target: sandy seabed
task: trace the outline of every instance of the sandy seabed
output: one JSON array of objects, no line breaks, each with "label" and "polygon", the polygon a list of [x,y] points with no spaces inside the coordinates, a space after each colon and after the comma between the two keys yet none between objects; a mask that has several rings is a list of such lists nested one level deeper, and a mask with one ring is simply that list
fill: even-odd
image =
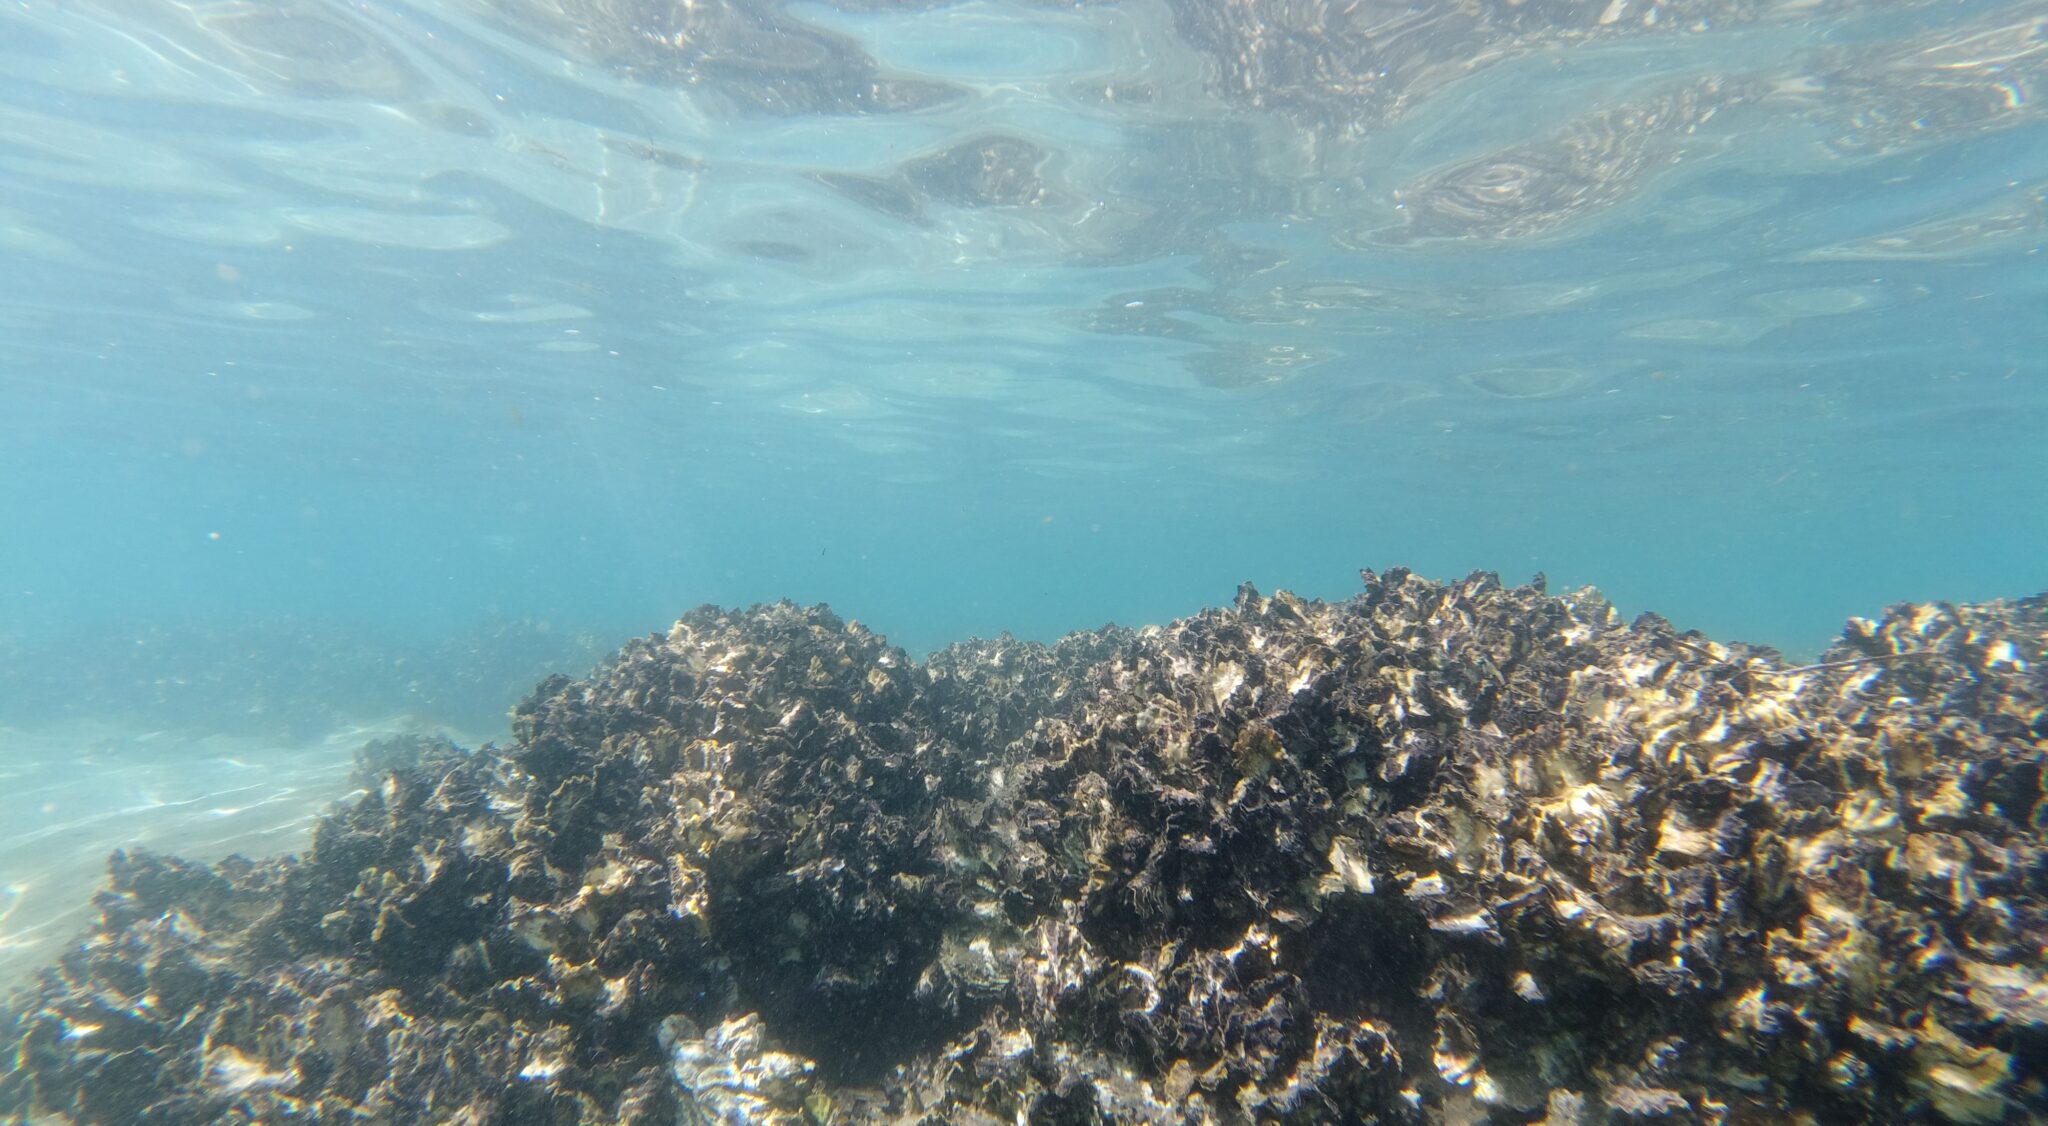
[{"label": "sandy seabed", "polygon": [[105,883],[107,858],[114,849],[143,847],[210,863],[236,853],[261,858],[298,851],[306,845],[319,812],[355,791],[350,779],[355,751],[377,738],[442,733],[472,746],[478,741],[403,717],[344,728],[317,740],[291,742],[184,732],[126,730],[109,723],[28,729],[0,727],[0,994],[25,984],[80,935],[93,916],[92,894]]}]

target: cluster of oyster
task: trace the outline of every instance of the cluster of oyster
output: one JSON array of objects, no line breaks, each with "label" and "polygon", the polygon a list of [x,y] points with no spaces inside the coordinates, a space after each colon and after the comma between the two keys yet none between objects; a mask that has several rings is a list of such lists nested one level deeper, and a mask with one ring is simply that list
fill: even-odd
[{"label": "cluster of oyster", "polygon": [[1441,585],[1395,569],[1338,605],[1241,589],[1235,604],[1159,628],[955,645],[921,664],[823,608],[703,609],[627,648],[589,680],[551,679],[517,710],[511,747],[385,746],[364,758],[368,795],[328,817],[306,857],[199,867],[157,855],[117,854],[92,935],[13,1005],[18,1048],[0,1076],[0,1120],[40,1122],[863,1123],[1211,1123],[2006,1120],[2048,1115],[2047,601],[1895,607],[1804,668],[1644,618],[1628,625],[1591,590],[1557,597],[1483,576]]}]

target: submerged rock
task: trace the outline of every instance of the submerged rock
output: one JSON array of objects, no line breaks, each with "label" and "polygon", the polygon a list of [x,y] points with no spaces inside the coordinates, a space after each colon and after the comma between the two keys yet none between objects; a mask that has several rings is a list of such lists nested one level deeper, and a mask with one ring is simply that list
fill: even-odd
[{"label": "submerged rock", "polygon": [[145,853],[117,853],[92,934],[12,1007],[18,1050],[0,1078],[0,1119],[25,1122],[885,1123],[1203,1123],[2019,1120],[2048,1114],[2047,601],[1895,607],[1804,668],[1644,618],[1627,625],[1597,593],[1503,587],[1488,574],[1440,585],[1395,569],[1338,605],[1241,589],[1235,604],[1158,628],[956,645],[921,664],[823,608],[699,609],[581,681],[553,678],[517,709],[511,747],[375,748],[367,795],[324,821],[307,856],[204,867]]}]

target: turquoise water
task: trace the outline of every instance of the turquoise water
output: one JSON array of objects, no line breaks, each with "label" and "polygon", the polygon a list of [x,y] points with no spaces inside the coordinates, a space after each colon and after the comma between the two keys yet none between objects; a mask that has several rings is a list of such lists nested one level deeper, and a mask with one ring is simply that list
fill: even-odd
[{"label": "turquoise water", "polygon": [[1897,600],[2022,594],[2047,586],[2048,267],[2048,4],[1677,3],[1426,5],[518,2],[13,0],[0,15],[0,663],[0,723],[98,722],[311,734],[404,711],[486,732],[523,688],[704,601],[824,600],[918,652],[960,637],[1163,620],[1227,598],[1239,580],[1341,598],[1363,564],[1597,584],[1626,609],[1810,655],[1849,617]]},{"label": "turquoise water", "polygon": [[575,672],[701,602],[826,601],[919,654],[963,637],[1161,621],[1228,600],[1240,581],[1344,598],[1364,566],[1598,585],[1623,608],[1810,658],[1848,618],[1902,599],[1975,600],[2048,588],[2048,2],[1477,0],[1467,5],[1201,0],[1077,4],[563,0],[0,0],[0,992],[77,938],[109,849],[142,844],[202,859],[297,850],[366,739],[441,730],[470,745],[503,735],[506,709],[548,672]]}]

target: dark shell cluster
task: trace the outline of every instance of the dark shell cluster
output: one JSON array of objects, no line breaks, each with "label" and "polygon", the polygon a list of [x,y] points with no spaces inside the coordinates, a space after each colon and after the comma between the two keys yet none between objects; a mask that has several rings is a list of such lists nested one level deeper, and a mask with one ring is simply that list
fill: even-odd
[{"label": "dark shell cluster", "polygon": [[1241,589],[1235,604],[1159,628],[956,645],[921,663],[822,608],[699,609],[582,680],[552,679],[516,710],[512,746],[383,745],[363,756],[365,795],[325,820],[307,856],[204,867],[153,854],[118,854],[90,936],[11,1007],[17,1046],[0,1078],[0,1120],[42,1123],[1205,1123],[2021,1121],[2048,1115],[2047,602],[1897,606],[1806,667],[1616,612],[1590,589],[1559,596],[1482,575],[1443,585],[1395,569],[1337,605]]}]

